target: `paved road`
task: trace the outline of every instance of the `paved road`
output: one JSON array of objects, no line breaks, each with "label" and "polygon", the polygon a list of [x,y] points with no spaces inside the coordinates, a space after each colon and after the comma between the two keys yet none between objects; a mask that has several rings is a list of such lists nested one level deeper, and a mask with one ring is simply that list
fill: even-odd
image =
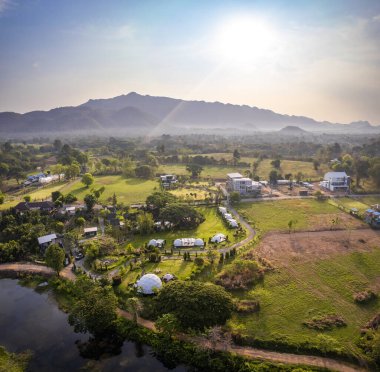
[{"label": "paved road", "polygon": [[[338,361],[328,358],[313,356],[292,354],[290,353],[282,353],[249,347],[233,346],[226,347],[218,343],[215,348],[219,350],[232,352],[245,357],[253,359],[260,359],[289,364],[301,364],[327,368],[333,370],[341,372],[345,372],[366,371],[360,367],[351,365],[347,363]],[[27,263],[10,263],[6,264],[0,264],[0,272],[8,272],[41,274],[50,275],[54,275],[54,271],[45,266]],[[180,339],[209,347],[204,339],[187,335],[177,335]],[[154,322],[138,317],[137,322],[140,325],[153,331],[157,331]],[[71,264],[61,271],[61,276],[71,280],[75,280],[75,276],[71,270]],[[124,310],[118,308],[118,314],[131,321],[132,315]]]}]

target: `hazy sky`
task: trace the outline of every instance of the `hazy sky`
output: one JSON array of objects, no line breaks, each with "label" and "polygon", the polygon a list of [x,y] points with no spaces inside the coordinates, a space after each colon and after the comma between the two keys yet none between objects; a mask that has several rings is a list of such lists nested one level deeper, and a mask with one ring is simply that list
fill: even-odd
[{"label": "hazy sky", "polygon": [[134,91],[145,94],[252,105],[282,113],[308,116],[317,119],[346,123],[357,120],[367,120],[380,125],[380,0],[305,1],[287,0],[280,1],[166,0],[103,1],[95,0],[0,0],[0,111],[22,112],[83,103],[90,98],[107,98]]}]

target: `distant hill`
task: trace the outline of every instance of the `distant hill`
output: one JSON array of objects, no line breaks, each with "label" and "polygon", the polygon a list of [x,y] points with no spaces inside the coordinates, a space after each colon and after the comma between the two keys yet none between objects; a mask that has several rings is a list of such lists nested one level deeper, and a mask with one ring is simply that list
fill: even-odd
[{"label": "distant hill", "polygon": [[294,135],[300,135],[309,133],[309,132],[300,128],[296,126],[287,126],[278,131],[283,134]]},{"label": "distant hill", "polygon": [[133,92],[128,94],[108,99],[99,99],[91,100],[76,107],[68,107],[56,108],[49,111],[35,111],[23,114],[8,112],[0,113],[0,133],[15,134],[27,134],[31,135],[53,133],[77,133],[115,135],[115,129],[119,135],[145,135],[150,133],[159,134],[165,133],[180,134],[191,132],[193,129],[215,133],[228,134],[235,134],[259,131],[276,131],[285,129],[285,133],[300,134],[302,130],[312,132],[355,132],[359,133],[380,131],[380,127],[375,127],[365,121],[356,122],[346,125],[327,122],[319,122],[307,117],[282,115],[269,110],[243,105],[224,104],[219,102],[189,101],[164,97],[144,96]]}]

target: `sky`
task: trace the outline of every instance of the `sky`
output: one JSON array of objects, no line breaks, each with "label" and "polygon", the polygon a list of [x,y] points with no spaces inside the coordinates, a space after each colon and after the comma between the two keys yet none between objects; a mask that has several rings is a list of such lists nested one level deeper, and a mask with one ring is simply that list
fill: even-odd
[{"label": "sky", "polygon": [[380,1],[376,0],[304,0],[249,0],[151,0],[0,0],[0,111],[26,112],[81,104],[92,98],[109,98],[134,91],[141,94],[247,105],[270,109],[283,114],[307,116],[318,120],[345,123],[365,119],[380,126]]}]

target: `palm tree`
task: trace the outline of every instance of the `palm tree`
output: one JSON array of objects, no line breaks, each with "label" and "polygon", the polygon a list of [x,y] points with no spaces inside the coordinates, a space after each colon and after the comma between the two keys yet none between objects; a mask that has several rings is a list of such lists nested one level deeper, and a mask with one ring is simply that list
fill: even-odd
[{"label": "palm tree", "polygon": [[132,314],[132,318],[133,322],[137,323],[138,314],[142,309],[142,305],[140,300],[136,297],[132,297],[127,299],[126,304],[128,311],[128,312]]}]

